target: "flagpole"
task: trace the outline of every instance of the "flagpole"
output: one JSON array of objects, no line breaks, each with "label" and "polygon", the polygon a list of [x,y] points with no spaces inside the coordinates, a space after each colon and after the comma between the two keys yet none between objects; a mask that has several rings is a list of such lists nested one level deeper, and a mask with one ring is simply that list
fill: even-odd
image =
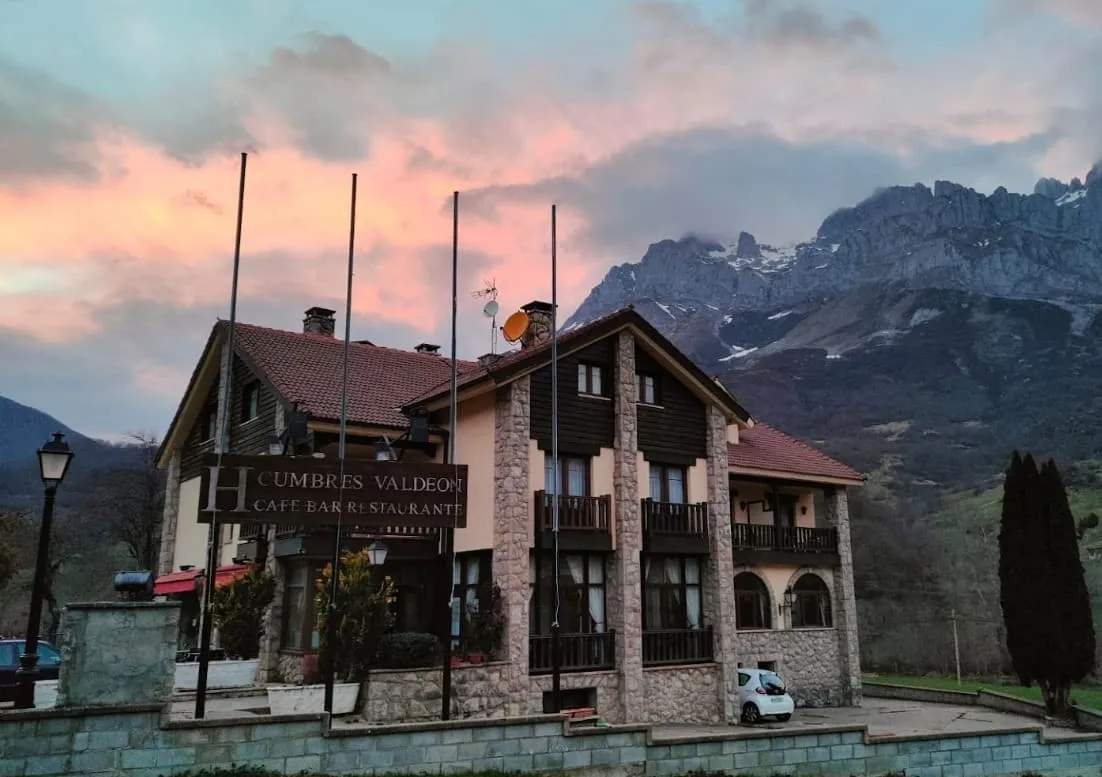
[{"label": "flagpole", "polygon": [[[221,471],[222,455],[228,452],[228,417],[231,405],[239,272],[247,157],[247,152],[241,152],[238,204],[235,237],[231,291],[229,329],[221,370],[220,387],[219,427],[215,447],[217,458],[214,479],[218,478]],[[194,718],[204,719],[209,666],[209,656],[213,625],[211,606],[220,552],[221,527],[218,511],[214,510],[209,524],[207,543],[207,560],[202,598],[201,628],[198,672]]]},{"label": "flagpole", "polygon": [[554,611],[551,627],[552,631],[552,696],[554,712],[562,711],[561,686],[560,596],[560,572],[559,533],[560,489],[562,477],[559,455],[558,428],[558,358],[557,335],[557,256],[556,233],[556,204],[551,205],[551,349],[552,439],[553,481],[552,492]]},{"label": "flagpole", "polygon": [[346,296],[340,419],[338,448],[339,468],[337,521],[333,547],[329,609],[326,619],[326,638],[328,646],[328,660],[325,672],[324,711],[332,716],[336,658],[335,647],[336,624],[343,526],[344,490],[344,476],[348,403],[348,380],[350,335],[354,263],[357,181],[358,175],[353,172],[352,177]]},{"label": "flagpole", "polygon": [[[450,414],[448,437],[448,462],[455,466],[456,462],[458,362],[457,357],[458,244],[458,211],[459,191],[453,191],[452,256],[451,359]],[[454,541],[457,509],[453,514],[453,526],[445,531],[445,580],[448,587],[446,629],[442,674],[442,701],[441,720],[449,720],[451,695],[452,617],[454,590]],[[459,497],[457,490],[454,495],[457,501]]]}]

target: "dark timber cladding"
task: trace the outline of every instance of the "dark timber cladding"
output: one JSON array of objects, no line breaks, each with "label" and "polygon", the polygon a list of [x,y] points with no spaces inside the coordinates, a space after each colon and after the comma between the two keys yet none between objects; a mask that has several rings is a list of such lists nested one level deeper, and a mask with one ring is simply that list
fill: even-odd
[{"label": "dark timber cladding", "polygon": [[208,523],[216,513],[223,523],[270,523],[306,526],[334,526],[339,521],[352,526],[466,527],[468,473],[466,465],[427,463],[420,464],[355,460],[336,461],[327,459],[226,455],[220,459],[212,454],[204,457],[197,522]]},{"label": "dark timber cladding", "polygon": [[662,368],[646,350],[636,345],[635,356],[637,373],[655,377],[655,402],[653,406],[644,403],[642,395],[637,409],[638,447],[648,461],[690,466],[698,459],[706,457],[707,425],[706,407],[702,401],[670,373]]},{"label": "dark timber cladding", "polygon": [[[559,358],[558,372],[559,388],[559,454],[598,455],[601,448],[612,448],[614,440],[614,404],[612,400],[614,352],[613,338],[607,338],[581,350]],[[549,364],[531,375],[531,434],[541,450],[551,451],[551,368]],[[601,372],[601,397],[579,395],[579,364],[599,365]]]},{"label": "dark timber cladding", "polygon": [[[240,454],[260,454],[267,451],[269,437],[273,434],[277,399],[266,381],[259,381],[259,411],[258,416],[242,424],[242,403],[243,389],[258,379],[240,357],[234,357],[233,395],[229,410],[230,415],[228,427],[230,440],[229,452]],[[200,411],[191,428],[181,449],[181,479],[185,481],[200,475],[203,456],[213,452],[213,439],[205,435],[206,414],[217,408],[218,384],[217,378],[208,391]],[[219,377],[222,370],[217,367]]]}]

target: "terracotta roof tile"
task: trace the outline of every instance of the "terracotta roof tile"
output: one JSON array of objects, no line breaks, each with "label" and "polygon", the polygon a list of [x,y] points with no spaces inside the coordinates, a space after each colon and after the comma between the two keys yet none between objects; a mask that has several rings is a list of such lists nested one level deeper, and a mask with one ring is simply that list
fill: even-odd
[{"label": "terracotta roof tile", "polygon": [[862,474],[806,444],[760,421],[752,427],[739,430],[739,444],[728,444],[728,465],[733,468],[767,470],[802,475],[854,480],[862,480]]},{"label": "terracotta roof tile", "polygon": [[[292,402],[298,402],[300,409],[319,419],[338,420],[340,415],[344,339],[320,334],[308,334],[237,323],[235,337],[240,350],[261,369],[279,392]],[[409,423],[400,409],[405,403],[437,384],[450,382],[451,366],[449,357],[358,343],[349,345],[349,375],[348,418],[351,422],[403,428]],[[459,361],[459,376],[461,380],[473,370],[481,369],[475,362]]]}]

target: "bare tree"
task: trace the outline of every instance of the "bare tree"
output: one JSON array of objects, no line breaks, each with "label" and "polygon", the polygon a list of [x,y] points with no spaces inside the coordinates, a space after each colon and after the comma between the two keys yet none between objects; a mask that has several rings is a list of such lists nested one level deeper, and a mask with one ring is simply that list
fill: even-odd
[{"label": "bare tree", "polygon": [[128,436],[139,457],[137,465],[130,468],[116,468],[101,474],[91,500],[94,510],[104,517],[106,530],[114,540],[122,543],[139,569],[155,570],[158,558],[164,499],[164,478],[156,466],[156,457],[159,445],[156,435],[148,433],[133,433]]}]

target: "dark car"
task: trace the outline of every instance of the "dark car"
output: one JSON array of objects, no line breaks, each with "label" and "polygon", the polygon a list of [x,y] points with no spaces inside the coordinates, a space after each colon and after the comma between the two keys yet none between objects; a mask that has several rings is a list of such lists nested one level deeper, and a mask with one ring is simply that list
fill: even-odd
[{"label": "dark car", "polygon": [[[0,640],[0,702],[14,701],[16,682],[16,673],[24,646],[24,640]],[[60,656],[57,650],[49,643],[39,642],[37,652],[39,658],[37,666],[38,672],[37,679],[52,680],[59,678]]]}]

